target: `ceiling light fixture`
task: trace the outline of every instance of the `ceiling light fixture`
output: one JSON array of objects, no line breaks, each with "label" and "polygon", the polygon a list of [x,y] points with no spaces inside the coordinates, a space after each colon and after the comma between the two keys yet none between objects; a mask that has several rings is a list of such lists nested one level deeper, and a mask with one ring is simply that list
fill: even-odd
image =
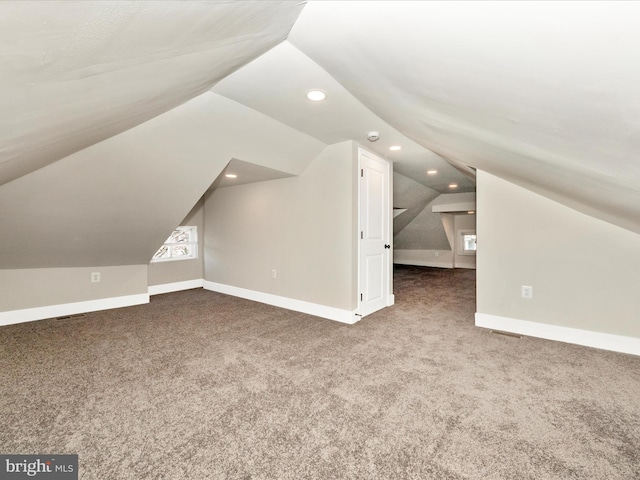
[{"label": "ceiling light fixture", "polygon": [[389,150],[392,151],[398,151],[402,149],[402,147],[398,145],[396,145],[389,147]]},{"label": "ceiling light fixture", "polygon": [[454,189],[458,187],[458,185],[454,183],[450,184],[449,183],[449,188]]},{"label": "ceiling light fixture", "polygon": [[437,174],[437,170],[433,169],[434,170],[428,170],[427,173],[429,175],[435,175]]},{"label": "ceiling light fixture", "polygon": [[234,174],[228,173],[230,174],[225,174],[225,177],[228,178],[237,178],[237,176],[238,175]]},{"label": "ceiling light fixture", "polygon": [[311,101],[315,102],[319,102],[325,100],[327,96],[327,95],[324,91],[316,89],[312,90],[311,90],[306,93],[306,98]]}]

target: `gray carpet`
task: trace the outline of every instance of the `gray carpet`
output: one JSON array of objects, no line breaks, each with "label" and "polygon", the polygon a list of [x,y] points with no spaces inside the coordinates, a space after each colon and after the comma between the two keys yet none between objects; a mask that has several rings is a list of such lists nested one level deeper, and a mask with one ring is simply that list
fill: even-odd
[{"label": "gray carpet", "polygon": [[532,338],[500,336],[474,327],[475,272],[414,267],[395,267],[396,305],[349,326],[199,289],[157,296],[147,305],[93,313],[77,318],[34,322],[0,328],[0,416],[0,453],[79,453],[81,479],[627,479],[640,479],[640,358]]}]

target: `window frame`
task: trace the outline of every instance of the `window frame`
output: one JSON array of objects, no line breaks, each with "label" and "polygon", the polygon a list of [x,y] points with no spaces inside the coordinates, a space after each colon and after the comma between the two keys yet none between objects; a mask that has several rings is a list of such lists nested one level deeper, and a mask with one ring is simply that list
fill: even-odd
[{"label": "window frame", "polygon": [[[171,233],[165,242],[157,250],[152,257],[150,263],[161,263],[166,262],[198,259],[198,239],[197,226],[177,226]],[[190,249],[193,255],[187,255],[173,256],[172,254],[174,246],[183,246],[185,245],[190,246]],[[174,233],[179,231],[180,232],[188,232],[189,236],[189,242],[172,242],[170,241]],[[163,247],[168,247],[169,256],[167,257],[154,258]]]},{"label": "window frame", "polygon": [[[458,232],[459,236],[459,250],[458,254],[460,255],[475,256],[477,251],[477,235],[475,230],[461,230]],[[476,250],[467,250],[465,247],[465,236],[476,236]]]}]

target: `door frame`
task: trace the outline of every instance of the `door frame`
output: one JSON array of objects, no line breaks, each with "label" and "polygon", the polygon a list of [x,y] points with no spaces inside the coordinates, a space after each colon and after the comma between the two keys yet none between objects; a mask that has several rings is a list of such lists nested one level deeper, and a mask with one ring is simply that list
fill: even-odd
[{"label": "door frame", "polygon": [[362,282],[361,273],[361,246],[360,237],[362,216],[361,193],[362,183],[360,179],[362,170],[362,157],[365,156],[372,160],[380,163],[385,166],[387,179],[387,186],[388,192],[386,206],[387,211],[386,222],[386,243],[391,247],[385,251],[387,266],[387,278],[383,280],[384,295],[386,299],[385,306],[389,306],[394,305],[395,299],[393,292],[393,229],[392,225],[393,211],[392,203],[393,193],[393,172],[391,162],[361,147],[358,147],[357,154],[357,229],[356,233],[357,237],[357,304],[356,315],[361,319],[361,286]]}]

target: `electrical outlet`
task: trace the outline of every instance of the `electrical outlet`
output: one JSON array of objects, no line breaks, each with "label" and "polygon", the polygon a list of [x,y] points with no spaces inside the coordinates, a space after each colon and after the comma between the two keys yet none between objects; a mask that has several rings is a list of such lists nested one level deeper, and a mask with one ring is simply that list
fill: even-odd
[{"label": "electrical outlet", "polygon": [[271,277],[272,279],[276,279],[277,277],[277,273],[276,269],[272,269],[271,273]]},{"label": "electrical outlet", "polygon": [[523,285],[521,288],[521,297],[527,299],[532,299],[533,295],[533,287],[531,286],[527,286]]},{"label": "electrical outlet", "polygon": [[101,280],[101,276],[100,272],[92,272],[91,275],[91,283],[99,283]]},{"label": "electrical outlet", "polygon": [[435,251],[434,256],[437,257],[439,256],[439,252],[437,251]]}]

